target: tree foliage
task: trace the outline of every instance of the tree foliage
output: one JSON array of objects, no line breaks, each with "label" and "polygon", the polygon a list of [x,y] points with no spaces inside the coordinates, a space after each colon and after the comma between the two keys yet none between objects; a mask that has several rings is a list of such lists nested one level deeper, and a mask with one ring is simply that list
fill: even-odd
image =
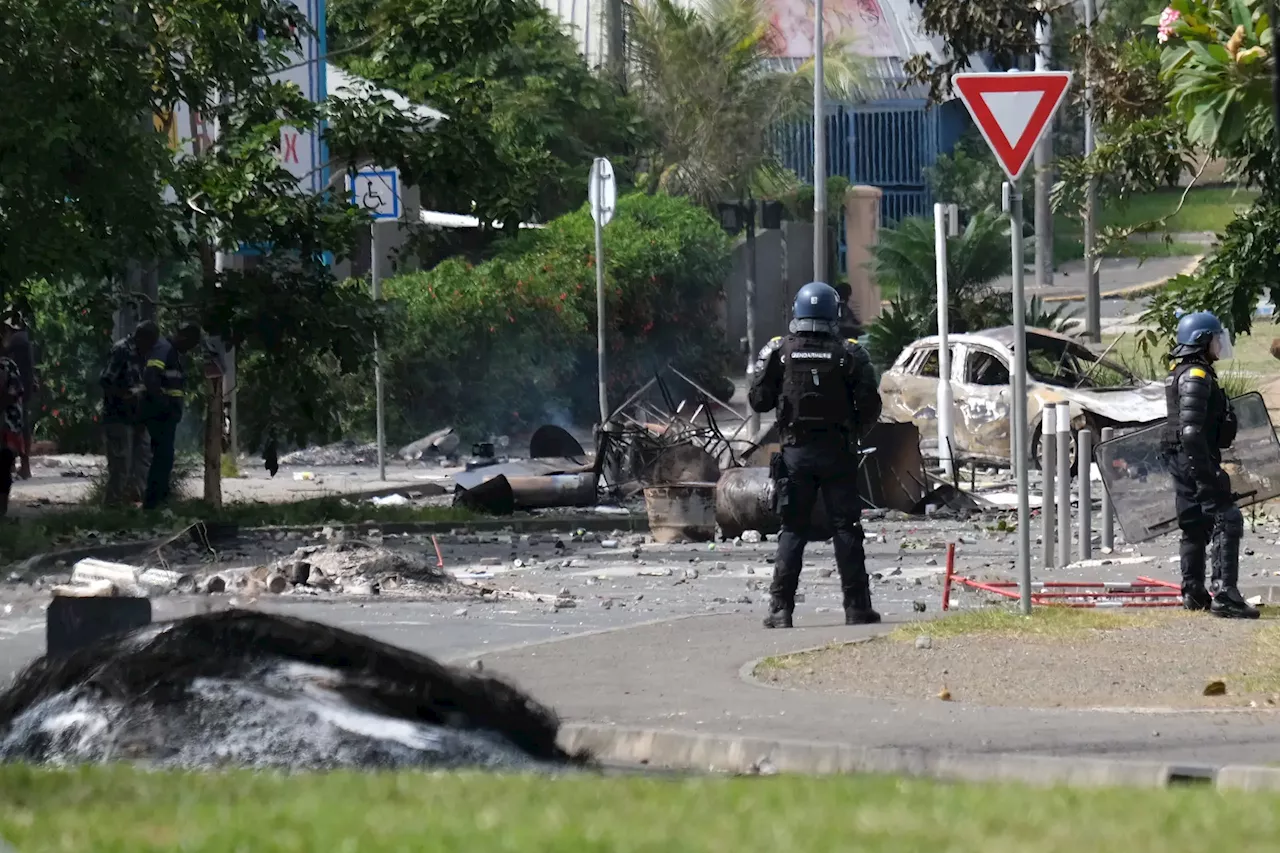
[{"label": "tree foliage", "polygon": [[[935,235],[933,221],[918,216],[905,219],[894,229],[884,229],[874,250],[873,271],[881,284],[897,290],[886,311],[867,328],[866,343],[874,362],[881,368],[889,366],[910,342],[937,331],[937,297]],[[1008,293],[993,287],[994,280],[1010,272],[1009,219],[990,206],[975,213],[960,236],[947,238],[948,327],[951,332],[962,333],[1006,325],[1013,321]],[[1061,329],[1069,318],[1062,307],[1046,315],[1037,301],[1033,303],[1026,319],[1032,327]]]},{"label": "tree foliage", "polygon": [[[432,270],[388,280],[386,290],[400,308],[390,329],[386,349],[389,427],[393,440],[410,440],[449,424],[474,436],[535,427],[546,422],[589,422],[597,418],[594,225],[587,210],[581,209],[498,245],[495,258],[475,266],[455,257]],[[634,193],[622,197],[609,229],[606,270],[609,399],[618,404],[669,362],[722,394],[730,355],[716,317],[730,261],[728,239],[714,218],[683,199]]]},{"label": "tree foliage", "polygon": [[[686,196],[705,206],[754,190],[788,188],[796,179],[785,180],[771,138],[779,123],[788,119],[807,118],[811,109],[814,65],[811,60],[791,69],[777,60],[765,0],[713,0],[692,6],[669,0],[635,0],[627,6],[631,52],[633,92],[652,133],[644,150],[648,169],[646,189]],[[862,75],[861,64],[843,42],[829,45],[824,53],[826,85],[832,90],[850,97]]]},{"label": "tree foliage", "polygon": [[[448,115],[431,133],[406,135],[393,131],[383,150],[403,168],[405,182],[419,186],[424,208],[476,215],[484,227],[496,220],[512,231],[522,222],[548,220],[580,205],[586,197],[586,177],[593,157],[611,156],[624,181],[641,126],[629,101],[589,70],[558,18],[531,0],[332,0],[329,11],[330,35],[336,61],[355,73]],[[347,121],[352,133],[368,133]]]},{"label": "tree foliage", "polygon": [[919,26],[925,34],[943,39],[944,47],[941,62],[925,54],[910,57],[904,68],[916,81],[929,85],[931,100],[938,101],[949,93],[951,75],[970,69],[970,56],[985,55],[995,69],[1015,68],[1037,51],[1036,26],[1050,15],[1059,4],[1042,4],[1017,0],[911,0],[920,10]]},{"label": "tree foliage", "polygon": [[[314,405],[333,378],[320,363],[348,373],[366,366],[378,311],[363,290],[336,281],[330,261],[348,253],[359,217],[341,194],[305,192],[279,159],[283,127],[317,127],[331,112],[306,100],[297,86],[274,76],[297,61],[299,41],[310,29],[301,12],[288,0],[152,0],[125,7],[113,0],[0,0],[0,84],[6,92],[7,119],[0,128],[0,288],[31,280],[56,280],[95,300],[95,313],[108,312],[120,297],[145,306],[150,295],[130,289],[123,270],[131,259],[183,274],[158,307],[163,316],[199,320],[209,333],[254,353],[265,374],[285,378],[259,400],[264,409],[261,431],[281,430],[299,438],[332,422],[332,414]],[[194,128],[169,125],[180,103],[217,124],[216,139],[200,139],[182,156],[171,148],[171,135],[190,139]],[[340,164],[375,154],[386,140],[349,134],[335,134],[330,144]],[[341,107],[348,128],[366,126],[365,116],[386,110],[385,102],[358,99]],[[257,253],[244,264],[220,270],[214,254],[249,246]]]}]

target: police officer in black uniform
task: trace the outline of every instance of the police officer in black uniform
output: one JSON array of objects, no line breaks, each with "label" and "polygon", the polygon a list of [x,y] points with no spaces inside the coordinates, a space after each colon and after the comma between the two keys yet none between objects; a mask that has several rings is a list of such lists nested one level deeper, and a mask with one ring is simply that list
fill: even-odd
[{"label": "police officer in black uniform", "polygon": [[754,364],[749,403],[757,413],[776,409],[783,449],[771,462],[782,523],[771,590],[770,614],[764,622],[766,628],[790,628],[809,525],[820,492],[834,533],[834,545],[841,582],[846,625],[879,623],[881,617],[872,608],[864,552],[857,483],[858,464],[857,439],[876,422],[882,409],[874,371],[867,353],[856,341],[839,337],[840,301],[837,292],[827,284],[814,282],[802,287],[796,297],[789,336],[769,341]]},{"label": "police officer in black uniform", "polygon": [[[1166,380],[1167,416],[1162,445],[1175,482],[1178,523],[1182,532],[1180,559],[1184,607],[1196,611],[1209,610],[1215,615],[1232,618],[1259,618],[1259,611],[1246,603],[1237,588],[1240,544],[1243,534],[1243,517],[1236,504],[1228,474],[1221,467],[1222,449],[1229,447],[1236,437],[1237,422],[1229,401],[1218,381],[1212,362],[1232,357],[1231,338],[1217,317],[1210,312],[1194,312],[1179,318],[1172,368]],[[1210,546],[1213,566],[1210,590],[1205,589],[1206,547]]]}]

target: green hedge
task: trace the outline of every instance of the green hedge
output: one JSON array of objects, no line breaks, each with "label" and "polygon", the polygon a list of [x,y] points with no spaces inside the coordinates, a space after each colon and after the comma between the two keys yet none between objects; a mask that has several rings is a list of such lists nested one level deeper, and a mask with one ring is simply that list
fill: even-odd
[{"label": "green hedge", "polygon": [[[387,343],[389,430],[394,441],[408,440],[446,424],[471,432],[518,430],[550,421],[597,421],[594,233],[586,207],[502,245],[493,260],[474,266],[454,258],[427,272],[389,279],[384,290],[400,309]],[[709,213],[682,199],[636,194],[620,198],[618,213],[605,232],[610,401],[616,403],[670,362],[724,393],[730,356],[719,321],[723,284],[730,268],[729,240]]]}]

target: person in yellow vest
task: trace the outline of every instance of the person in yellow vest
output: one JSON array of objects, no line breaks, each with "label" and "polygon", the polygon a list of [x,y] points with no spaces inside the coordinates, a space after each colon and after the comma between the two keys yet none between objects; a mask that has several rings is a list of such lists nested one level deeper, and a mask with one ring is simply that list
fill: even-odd
[{"label": "person in yellow vest", "polygon": [[185,380],[182,356],[194,349],[202,342],[203,334],[198,324],[187,323],[174,336],[159,338],[146,357],[143,376],[145,391],[142,409],[142,418],[150,438],[152,460],[148,473],[143,508],[149,510],[156,508],[168,500],[175,453],[176,431],[182,417]]}]

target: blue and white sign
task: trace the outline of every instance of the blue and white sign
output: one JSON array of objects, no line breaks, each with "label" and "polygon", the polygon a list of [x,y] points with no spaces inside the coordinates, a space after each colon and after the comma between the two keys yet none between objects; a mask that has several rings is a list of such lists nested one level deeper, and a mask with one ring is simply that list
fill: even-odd
[{"label": "blue and white sign", "polygon": [[348,177],[348,190],[351,204],[363,211],[376,221],[400,220],[401,214],[399,173],[397,169],[371,168],[360,170],[352,177]]}]

